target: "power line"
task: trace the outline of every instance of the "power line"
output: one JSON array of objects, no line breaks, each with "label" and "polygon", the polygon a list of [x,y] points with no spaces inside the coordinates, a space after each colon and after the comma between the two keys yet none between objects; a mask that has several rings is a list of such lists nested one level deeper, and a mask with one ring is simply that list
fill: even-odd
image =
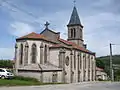
[{"label": "power line", "polygon": [[11,3],[7,1],[2,1],[10,5],[15,8],[16,8],[21,11],[35,18],[39,18],[34,15],[34,14],[23,9],[18,7],[16,4]]},{"label": "power line", "polygon": [[[4,1],[2,0],[2,2],[4,2],[14,8],[30,16],[36,19],[38,19],[38,17],[34,15],[34,14],[23,9],[18,7],[17,5],[9,2],[5,0]],[[40,24],[42,24],[36,20],[34,20],[35,23]],[[16,12],[18,11],[16,11],[12,9],[11,8],[12,11]],[[2,4],[1,6],[3,6]]]},{"label": "power line", "polygon": [[120,46],[120,44],[112,44],[115,45]]}]

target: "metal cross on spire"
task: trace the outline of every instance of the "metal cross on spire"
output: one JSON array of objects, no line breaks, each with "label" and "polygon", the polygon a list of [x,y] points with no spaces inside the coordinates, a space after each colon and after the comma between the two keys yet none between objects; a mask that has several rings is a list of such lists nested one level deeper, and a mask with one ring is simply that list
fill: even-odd
[{"label": "metal cross on spire", "polygon": [[46,28],[47,29],[49,28],[47,27],[51,24],[46,21],[46,23],[44,24]]},{"label": "metal cross on spire", "polygon": [[76,0],[72,1],[74,2],[74,6],[76,6]]}]

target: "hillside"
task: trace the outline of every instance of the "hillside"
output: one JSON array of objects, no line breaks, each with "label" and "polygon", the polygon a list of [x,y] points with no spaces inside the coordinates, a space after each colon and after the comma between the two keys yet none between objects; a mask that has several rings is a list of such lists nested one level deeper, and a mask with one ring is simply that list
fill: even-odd
[{"label": "hillside", "polygon": [[[105,72],[109,75],[110,75],[110,71],[109,73],[110,69],[110,64],[109,66],[110,62],[110,56],[103,56],[101,57],[97,57],[96,60],[96,66],[104,69]],[[118,65],[119,64],[120,66],[120,55],[113,55],[112,60],[113,60],[113,64],[117,64]],[[114,76],[116,81],[120,80],[120,69],[114,69]]]},{"label": "hillside", "polygon": [[[104,56],[96,58],[96,60],[102,60],[103,61],[105,65],[109,65],[110,60],[110,56]],[[112,60],[113,60],[113,64],[120,64],[120,55],[113,55]]]}]

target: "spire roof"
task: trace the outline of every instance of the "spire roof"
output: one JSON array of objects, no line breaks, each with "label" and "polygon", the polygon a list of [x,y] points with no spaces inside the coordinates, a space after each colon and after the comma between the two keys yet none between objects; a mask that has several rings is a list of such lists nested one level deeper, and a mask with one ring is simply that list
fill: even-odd
[{"label": "spire roof", "polygon": [[80,19],[77,11],[76,7],[74,6],[71,16],[70,20],[68,25],[81,25]]}]

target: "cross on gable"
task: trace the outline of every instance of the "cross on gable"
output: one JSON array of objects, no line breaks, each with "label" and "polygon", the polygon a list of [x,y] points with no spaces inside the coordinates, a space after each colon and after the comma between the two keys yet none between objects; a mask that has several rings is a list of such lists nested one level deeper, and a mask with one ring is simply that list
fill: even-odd
[{"label": "cross on gable", "polygon": [[47,29],[49,28],[47,27],[51,24],[47,22],[44,24]]}]

